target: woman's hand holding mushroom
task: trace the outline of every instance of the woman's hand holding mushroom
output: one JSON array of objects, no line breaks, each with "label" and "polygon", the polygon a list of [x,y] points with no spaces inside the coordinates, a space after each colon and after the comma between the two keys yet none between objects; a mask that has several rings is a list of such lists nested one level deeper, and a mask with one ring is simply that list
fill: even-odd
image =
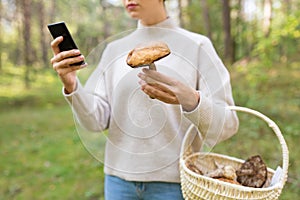
[{"label": "woman's hand holding mushroom", "polygon": [[173,104],[181,104],[183,110],[187,111],[191,111],[195,109],[199,103],[200,97],[199,93],[194,89],[175,79],[167,76],[157,71],[151,70],[144,68],[142,73],[137,74],[141,80],[140,82],[141,88],[145,93],[151,97],[159,100],[166,103]]}]

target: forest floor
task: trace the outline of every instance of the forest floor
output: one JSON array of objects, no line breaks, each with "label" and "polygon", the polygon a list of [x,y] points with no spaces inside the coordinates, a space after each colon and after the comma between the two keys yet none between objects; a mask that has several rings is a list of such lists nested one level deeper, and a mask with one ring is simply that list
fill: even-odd
[{"label": "forest floor", "polygon": [[[55,74],[47,71],[36,74],[31,78],[35,80],[30,89],[25,90],[21,81],[22,69],[9,71],[2,71],[0,78],[0,144],[1,148],[0,157],[0,172],[2,176],[0,180],[0,199],[85,199],[90,200],[103,199],[103,165],[91,156],[83,146],[76,130],[71,110],[61,95],[61,85]],[[300,194],[300,175],[299,171],[300,165],[300,148],[299,144],[300,130],[299,118],[300,114],[300,63],[292,62],[288,65],[280,63],[271,68],[263,68],[259,63],[240,63],[228,68],[232,77],[232,86],[236,105],[248,107],[261,112],[273,120],[280,128],[289,148],[289,177],[282,193],[281,200],[299,199]],[[276,137],[268,127],[257,118],[239,112],[240,124],[239,133],[228,140],[217,145],[212,151],[244,159],[256,154],[260,154],[270,168],[275,169],[282,161],[281,147]]]}]

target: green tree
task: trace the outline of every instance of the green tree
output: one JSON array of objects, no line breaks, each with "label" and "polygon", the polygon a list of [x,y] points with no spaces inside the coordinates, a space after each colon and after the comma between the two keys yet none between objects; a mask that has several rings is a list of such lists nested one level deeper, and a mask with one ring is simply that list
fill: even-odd
[{"label": "green tree", "polygon": [[2,33],[3,35],[2,30],[2,17],[3,9],[2,0],[0,0],[0,73],[2,70],[2,48],[3,50],[2,43]]},{"label": "green tree", "polygon": [[212,38],[211,22],[210,17],[210,10],[208,5],[208,1],[206,0],[201,0],[200,3],[202,9],[201,10],[203,14],[202,13],[203,18],[204,26],[208,37],[211,38]]},{"label": "green tree", "polygon": [[[60,21],[66,22],[79,48],[86,55],[101,42],[113,35],[121,33],[131,29],[136,26],[136,22],[128,17],[121,4],[116,5],[104,0],[91,1],[87,0],[70,1],[66,0],[41,1],[37,0],[16,0],[6,1],[0,0],[0,47],[0,67],[14,65],[14,67],[25,66],[24,81],[28,87],[36,71],[41,69],[45,66],[49,66],[49,61],[52,55],[50,46],[51,36],[47,30],[46,25],[53,22]],[[233,61],[248,58],[257,58],[262,61],[264,66],[272,66],[272,63],[293,58],[297,58],[296,54],[299,47],[299,14],[300,2],[296,0],[265,0],[261,1],[241,0],[178,0],[179,17],[183,27],[189,30],[206,35],[211,39],[222,59]],[[247,10],[250,4],[255,6],[255,10]]]},{"label": "green tree", "polygon": [[41,59],[43,67],[46,68],[49,66],[48,53],[48,49],[49,49],[46,37],[46,28],[45,23],[46,25],[45,8],[44,1],[38,1],[37,3],[36,1],[37,7],[38,26],[39,27],[40,35],[40,44],[39,48],[41,53]]},{"label": "green tree", "polygon": [[30,70],[32,66],[33,62],[33,54],[31,42],[31,0],[24,0],[22,1],[23,19],[23,39],[24,43],[23,47],[25,66],[26,68],[24,77],[26,89],[30,87]]},{"label": "green tree", "polygon": [[223,6],[222,13],[223,23],[224,41],[224,58],[225,60],[231,62],[229,63],[233,63],[235,59],[234,52],[234,48],[232,36],[231,31],[231,21],[230,12],[231,14],[230,0],[222,0],[222,8]]}]

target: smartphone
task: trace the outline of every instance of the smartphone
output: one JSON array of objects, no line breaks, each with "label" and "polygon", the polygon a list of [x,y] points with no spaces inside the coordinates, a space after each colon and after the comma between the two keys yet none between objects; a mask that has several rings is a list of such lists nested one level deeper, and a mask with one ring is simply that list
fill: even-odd
[{"label": "smartphone", "polygon": [[[78,49],[78,48],[73,39],[65,23],[66,22],[55,22],[57,23],[48,24],[47,26],[53,38],[54,39],[60,36],[63,36],[63,40],[59,45],[60,52],[61,51],[65,51],[74,49]],[[75,63],[70,66],[76,66],[85,64],[85,61],[80,61],[82,62]]]}]

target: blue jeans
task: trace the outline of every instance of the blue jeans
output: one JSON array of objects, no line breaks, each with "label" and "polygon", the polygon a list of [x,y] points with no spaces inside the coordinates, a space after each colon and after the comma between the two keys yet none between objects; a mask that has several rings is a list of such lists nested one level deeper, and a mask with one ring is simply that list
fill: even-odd
[{"label": "blue jeans", "polygon": [[115,176],[107,175],[105,177],[105,200],[183,200],[180,184],[178,183],[154,182],[143,182],[127,181]]}]

